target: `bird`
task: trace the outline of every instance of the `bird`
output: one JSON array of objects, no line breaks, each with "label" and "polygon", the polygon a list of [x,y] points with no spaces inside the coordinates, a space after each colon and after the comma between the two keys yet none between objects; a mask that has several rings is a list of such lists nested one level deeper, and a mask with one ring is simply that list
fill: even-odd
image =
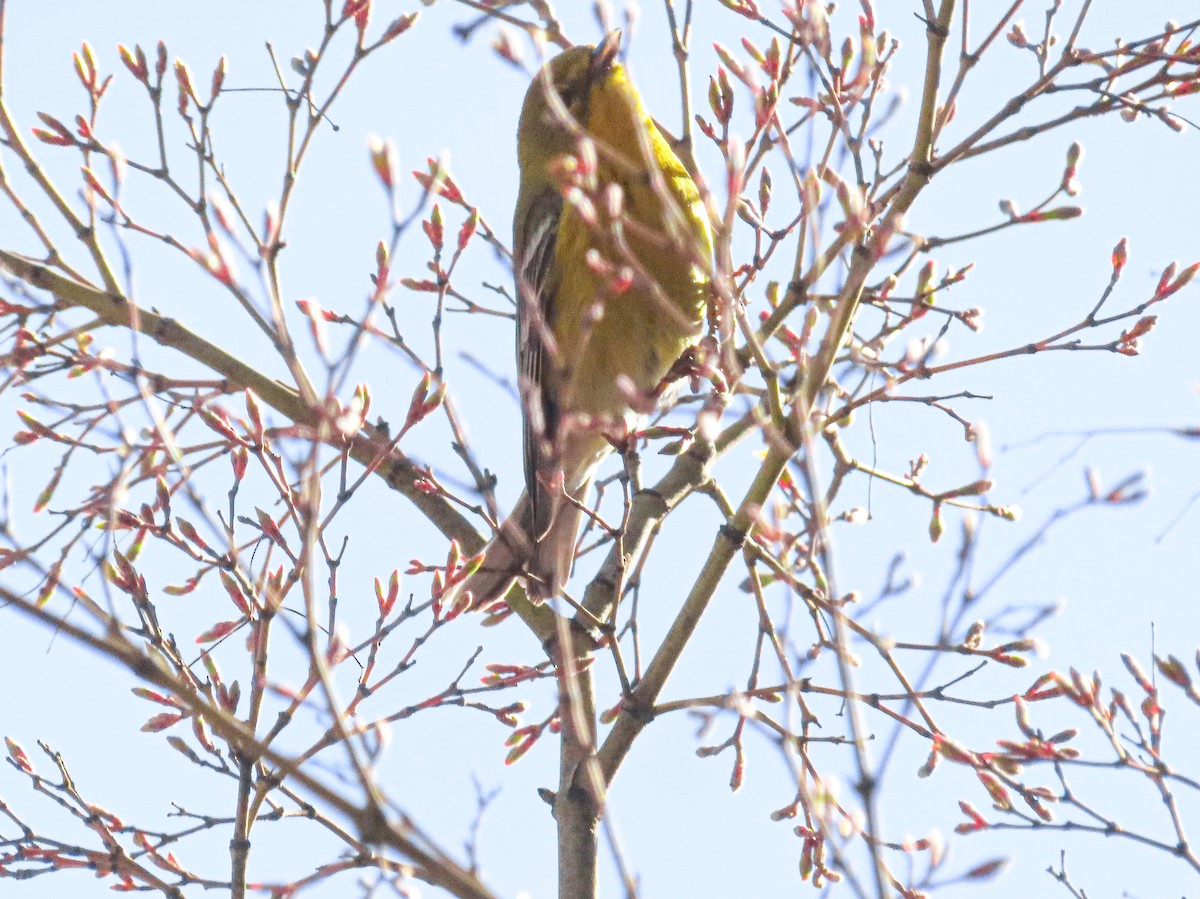
[{"label": "bird", "polygon": [[523,419],[525,492],[467,575],[449,589],[456,603],[483,609],[503,598],[519,577],[535,602],[556,596],[568,581],[591,482],[600,463],[670,391],[665,381],[702,334],[709,298],[713,239],[708,213],[697,184],[652,119],[619,56],[622,33],[613,30],[598,44],[567,48],[544,65],[526,91],[517,129],[519,187],[513,225],[513,257],[517,328],[517,359]]}]

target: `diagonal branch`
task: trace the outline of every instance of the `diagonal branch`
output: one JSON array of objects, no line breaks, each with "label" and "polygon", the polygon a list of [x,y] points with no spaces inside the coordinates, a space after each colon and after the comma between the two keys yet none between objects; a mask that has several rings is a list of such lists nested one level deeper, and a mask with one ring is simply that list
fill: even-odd
[{"label": "diagonal branch", "polygon": [[[763,506],[783,472],[786,463],[803,444],[803,435],[794,421],[774,421],[780,439],[773,442],[753,482],[730,521],[720,528],[705,564],[661,646],[597,754],[606,782],[610,783],[638,735],[650,721],[657,700],[732,559],[748,537]],[[887,234],[901,220],[932,176],[930,164],[942,55],[955,5],[953,0],[943,0],[937,20],[928,23],[929,41],[925,87],[910,166],[878,232]],[[798,408],[812,409],[830,374],[837,354],[850,331],[867,278],[877,259],[869,241],[860,241],[854,248],[846,280],[835,303],[831,320],[819,351],[807,365]]]},{"label": "diagonal branch", "polygon": [[495,895],[418,829],[407,815],[400,813],[395,821],[389,821],[380,805],[370,802],[361,807],[298,767],[298,762],[265,744],[242,722],[207,699],[190,680],[177,676],[128,639],[121,630],[114,628],[103,636],[98,636],[45,610],[33,601],[0,586],[0,599],[7,605],[61,633],[124,667],[138,678],[175,696],[191,714],[201,717],[208,726],[240,754],[252,759],[267,761],[276,767],[281,780],[285,778],[301,787],[310,797],[325,804],[352,822],[365,842],[395,848],[416,865],[421,878],[448,891],[451,895],[471,899],[490,899]]},{"label": "diagonal branch", "polygon": [[[297,424],[319,429],[320,415],[292,388],[269,377],[171,319],[137,306],[119,293],[109,292],[56,271],[38,260],[0,249],[0,265],[31,286],[51,293],[62,306],[86,308],[109,326],[136,329],[164,347],[172,348],[201,363],[240,388],[253,390],[263,402]],[[458,510],[440,496],[425,494],[414,486],[424,473],[382,433],[366,425],[352,440],[348,454],[363,465],[376,470],[390,487],[407,498],[446,537],[457,540],[467,554],[477,553],[485,541]],[[545,642],[554,634],[553,614],[548,608],[533,606],[526,598],[514,595],[509,602],[535,634]]]}]

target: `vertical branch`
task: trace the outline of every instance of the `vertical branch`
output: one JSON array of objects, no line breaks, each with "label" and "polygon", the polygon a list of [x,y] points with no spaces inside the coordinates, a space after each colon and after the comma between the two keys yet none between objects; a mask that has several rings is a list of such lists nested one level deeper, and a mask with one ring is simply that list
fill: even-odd
[{"label": "vertical branch", "polygon": [[672,49],[676,62],[680,86],[681,128],[678,140],[673,143],[673,148],[684,163],[689,172],[694,173],[698,170],[694,154],[692,103],[688,68],[693,0],[687,0],[683,26],[680,27],[672,0],[664,0],[672,41]]},{"label": "vertical branch", "polygon": [[250,798],[253,786],[253,771],[257,761],[251,756],[238,752],[235,759],[237,770],[237,799],[234,820],[234,831],[229,843],[231,862],[231,876],[230,893],[231,899],[245,899],[247,885],[246,875],[251,845],[249,833],[250,827]]},{"label": "vertical branch", "polygon": [[554,814],[558,827],[558,845],[559,899],[594,899],[598,894],[598,829],[603,806],[603,780],[596,775],[595,755],[596,741],[596,720],[593,677],[590,668],[591,656],[576,658],[571,646],[570,625],[565,617],[557,615],[559,648],[558,671],[560,687],[559,715],[561,724],[559,789],[554,802]]}]

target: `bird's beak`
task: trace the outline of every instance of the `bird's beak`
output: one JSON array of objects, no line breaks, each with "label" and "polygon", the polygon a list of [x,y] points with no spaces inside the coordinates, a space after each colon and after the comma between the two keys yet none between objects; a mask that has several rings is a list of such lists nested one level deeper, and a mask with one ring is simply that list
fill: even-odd
[{"label": "bird's beak", "polygon": [[618,29],[609,33],[604,40],[596,48],[592,55],[589,66],[589,81],[594,84],[601,79],[603,75],[607,73],[616,60],[620,50],[622,32]]}]

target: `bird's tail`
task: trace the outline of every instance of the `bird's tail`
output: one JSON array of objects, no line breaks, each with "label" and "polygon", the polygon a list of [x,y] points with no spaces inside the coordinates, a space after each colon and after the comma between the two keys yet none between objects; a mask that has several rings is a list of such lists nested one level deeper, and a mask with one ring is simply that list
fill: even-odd
[{"label": "bird's tail", "polygon": [[[573,563],[577,536],[583,517],[582,508],[560,496],[552,505],[549,525],[539,534],[534,534],[533,509],[527,493],[523,495],[484,551],[483,560],[476,570],[447,590],[442,602],[472,609],[484,608],[502,599],[519,579],[525,580],[531,600],[540,601],[554,597],[567,583]],[[578,495],[587,495],[585,482]]]},{"label": "bird's tail", "polygon": [[484,557],[478,568],[462,580],[450,585],[443,597],[443,602],[453,607],[461,606],[471,610],[487,606],[502,598],[524,572],[526,560],[530,558],[533,547],[533,540],[529,532],[530,505],[526,494],[522,496],[516,507],[502,524],[484,551]]}]

